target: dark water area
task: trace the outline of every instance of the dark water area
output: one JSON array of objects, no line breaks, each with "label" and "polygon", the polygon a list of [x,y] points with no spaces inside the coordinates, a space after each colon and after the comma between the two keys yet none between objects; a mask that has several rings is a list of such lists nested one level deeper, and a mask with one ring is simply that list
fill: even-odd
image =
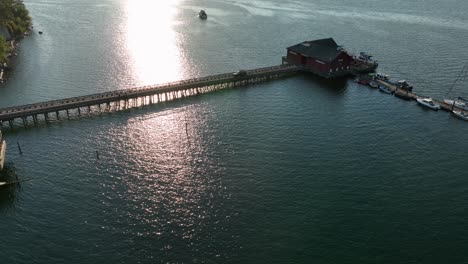
[{"label": "dark water area", "polygon": [[[325,81],[311,76],[295,77],[149,106],[5,132],[8,148],[2,179],[29,179],[18,186],[0,187],[0,263],[463,263],[467,263],[468,233],[468,173],[468,124],[443,111],[435,112],[346,80]],[[465,49],[468,38],[468,2],[460,1],[286,1],[169,1],[162,3],[146,0],[62,1],[28,0],[26,4],[33,18],[34,30],[43,30],[24,39],[8,83],[0,86],[0,107],[10,106],[220,73],[279,64],[286,48],[304,40],[332,37],[352,52],[369,51],[381,62],[378,70],[413,83],[416,92],[436,98],[468,96],[468,82],[464,77],[447,93],[468,59]],[[201,8],[207,10],[208,20],[200,21],[196,15]],[[20,142],[23,154],[19,153],[15,142]]]}]

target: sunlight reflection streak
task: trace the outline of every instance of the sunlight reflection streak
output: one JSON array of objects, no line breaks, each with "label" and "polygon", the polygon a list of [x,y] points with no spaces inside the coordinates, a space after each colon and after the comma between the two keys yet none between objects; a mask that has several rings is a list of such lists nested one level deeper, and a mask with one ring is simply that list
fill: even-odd
[{"label": "sunlight reflection streak", "polygon": [[177,46],[177,34],[172,28],[175,23],[175,18],[178,12],[176,7],[178,0],[168,2],[164,1],[144,0],[127,0],[127,47],[131,55],[134,71],[137,75],[138,85],[145,85],[177,80],[182,78],[182,68],[181,57],[182,53]]}]

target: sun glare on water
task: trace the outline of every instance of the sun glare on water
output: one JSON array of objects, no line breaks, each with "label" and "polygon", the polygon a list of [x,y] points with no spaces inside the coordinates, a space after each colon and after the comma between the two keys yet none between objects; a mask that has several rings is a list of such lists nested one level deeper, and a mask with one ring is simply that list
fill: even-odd
[{"label": "sun glare on water", "polygon": [[177,43],[177,34],[173,29],[177,13],[177,5],[179,0],[166,1],[152,0],[128,0],[126,4],[127,22],[127,46],[132,58],[133,62],[134,73],[139,81],[138,85],[147,85],[183,79],[181,57],[182,53],[179,49]]}]

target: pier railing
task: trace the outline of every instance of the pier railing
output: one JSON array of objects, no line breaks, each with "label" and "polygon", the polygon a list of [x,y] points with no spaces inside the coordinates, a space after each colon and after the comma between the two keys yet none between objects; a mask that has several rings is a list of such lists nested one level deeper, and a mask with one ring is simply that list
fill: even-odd
[{"label": "pier railing", "polygon": [[80,107],[88,107],[97,105],[100,109],[101,104],[105,104],[109,106],[112,103],[117,103],[120,110],[120,104],[123,100],[126,109],[130,100],[135,100],[139,98],[144,98],[149,97],[149,103],[164,101],[171,99],[178,98],[216,90],[259,82],[277,78],[298,72],[300,68],[294,65],[281,65],[277,66],[248,70],[245,75],[240,76],[236,76],[232,73],[228,73],[209,76],[165,83],[160,84],[113,91],[49,101],[18,106],[8,107],[0,109],[0,126],[7,120],[12,128],[13,121],[18,118],[22,118],[26,126],[27,118],[31,116],[36,124],[38,115],[44,115],[44,119],[48,122],[48,114],[55,112],[58,119],[60,111],[66,111],[69,118],[68,110],[77,109],[80,115]]}]

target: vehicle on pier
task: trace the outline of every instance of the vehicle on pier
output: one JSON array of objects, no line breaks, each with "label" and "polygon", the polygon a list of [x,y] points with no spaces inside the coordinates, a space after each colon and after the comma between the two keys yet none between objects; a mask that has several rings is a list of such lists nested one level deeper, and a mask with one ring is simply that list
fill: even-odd
[{"label": "vehicle on pier", "polygon": [[466,112],[460,111],[452,111],[453,114],[457,117],[466,121],[468,121],[468,114]]},{"label": "vehicle on pier", "polygon": [[0,171],[3,170],[5,157],[6,153],[6,143],[3,139],[1,131],[0,132]]},{"label": "vehicle on pier", "polygon": [[207,15],[205,11],[204,10],[200,10],[198,15],[200,19],[205,20],[207,19]]},{"label": "vehicle on pier", "polygon": [[440,109],[440,105],[437,104],[433,102],[434,101],[430,98],[418,98],[416,99],[419,104],[429,108],[437,111],[438,110]]},{"label": "vehicle on pier", "polygon": [[380,91],[388,94],[393,94],[394,92],[389,88],[383,85],[379,85],[378,88]]},{"label": "vehicle on pier", "polygon": [[245,70],[240,70],[238,71],[233,73],[233,76],[236,77],[242,77],[247,75],[247,71]]},{"label": "vehicle on pier", "polygon": [[401,80],[397,82],[398,88],[411,92],[413,90],[413,86],[408,84],[406,80]]},{"label": "vehicle on pier", "polygon": [[444,99],[444,102],[449,105],[452,106],[454,106],[460,108],[464,110],[468,110],[468,101],[461,97],[459,97],[458,100]]}]

